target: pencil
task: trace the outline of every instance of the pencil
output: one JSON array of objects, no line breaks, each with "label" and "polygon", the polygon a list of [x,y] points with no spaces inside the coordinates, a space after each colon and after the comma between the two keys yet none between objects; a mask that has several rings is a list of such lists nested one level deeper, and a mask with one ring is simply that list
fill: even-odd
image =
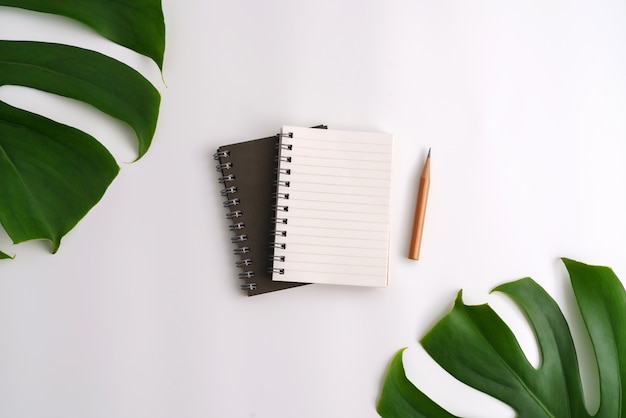
[{"label": "pencil", "polygon": [[416,205],[413,226],[410,249],[409,254],[409,258],[415,260],[419,260],[420,250],[425,216],[429,190],[430,180],[430,160],[431,150],[429,149],[425,163],[421,174]]}]

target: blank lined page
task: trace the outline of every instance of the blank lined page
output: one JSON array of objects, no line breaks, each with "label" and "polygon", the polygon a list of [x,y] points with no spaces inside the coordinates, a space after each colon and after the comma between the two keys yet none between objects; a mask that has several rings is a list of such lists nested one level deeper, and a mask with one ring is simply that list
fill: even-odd
[{"label": "blank lined page", "polygon": [[284,126],[281,132],[276,216],[277,220],[273,280],[283,281],[372,286],[387,286],[392,145],[392,134],[303,128]]}]

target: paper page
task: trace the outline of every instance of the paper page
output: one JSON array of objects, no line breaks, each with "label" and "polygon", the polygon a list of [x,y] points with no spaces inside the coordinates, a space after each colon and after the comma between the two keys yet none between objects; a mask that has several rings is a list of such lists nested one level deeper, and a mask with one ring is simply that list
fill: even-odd
[{"label": "paper page", "polygon": [[278,180],[276,242],[273,280],[367,286],[387,286],[391,178],[392,134],[300,128],[285,126],[282,131]]}]

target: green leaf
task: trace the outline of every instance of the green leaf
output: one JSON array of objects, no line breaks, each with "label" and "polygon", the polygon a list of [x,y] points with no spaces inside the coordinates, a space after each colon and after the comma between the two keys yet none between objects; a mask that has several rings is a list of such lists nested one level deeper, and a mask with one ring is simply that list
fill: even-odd
[{"label": "green leaf", "polygon": [[8,255],[5,253],[1,251],[0,252],[0,259],[12,259],[13,257]]},{"label": "green leaf", "polygon": [[419,418],[442,417],[455,417],[443,409],[412,384],[406,375],[402,363],[402,356],[405,349],[401,349],[395,356],[390,366],[385,382],[380,400],[377,409],[381,416],[389,418],[403,418],[410,417]]},{"label": "green leaf", "polygon": [[596,417],[622,417],[626,412],[623,407],[626,397],[626,360],[626,329],[623,322],[626,317],[626,291],[617,277],[610,268],[589,266],[569,259],[563,259],[572,279],[572,285],[586,328],[589,333],[599,371],[599,380],[601,397],[599,410]]},{"label": "green leaf", "polygon": [[85,102],[112,116],[129,124],[137,133],[139,157],[143,156],[149,147],[156,128],[160,99],[158,91],[142,76],[132,68],[100,53],[71,46],[49,43],[25,41],[0,41],[0,85],[16,85],[34,88]]},{"label": "green leaf", "polygon": [[[538,368],[534,368],[526,358],[511,330],[488,305],[468,306],[463,304],[460,292],[452,309],[424,337],[420,343],[434,360],[454,377],[468,385],[508,404],[517,411],[519,417],[591,417],[585,407],[576,353],[568,325],[556,302],[532,279],[527,278],[499,286],[493,290],[505,293],[517,303],[526,315],[537,338],[542,361]],[[564,258],[578,306],[591,339],[600,377],[600,407],[596,417],[614,418],[623,416],[622,403],[626,399],[622,382],[626,377],[626,331],[622,325],[626,315],[626,291],[615,274],[607,267],[591,266]],[[401,361],[394,361],[386,378],[378,409],[382,417],[450,417],[448,412],[434,408],[431,401],[405,377]],[[430,413],[424,416],[424,409],[428,406]]]},{"label": "green leaf", "polygon": [[56,14],[72,18],[85,24],[112,41],[153,59],[162,70],[165,43],[165,28],[161,0],[128,0],[122,1],[100,0],[64,0],[60,1],[42,0],[0,0],[0,5],[17,7],[34,11]]},{"label": "green leaf", "polygon": [[[49,239],[53,244],[53,252],[58,249],[62,237],[98,202],[118,171],[118,167],[110,153],[97,141],[85,133],[37,115],[0,103],[0,176],[3,180],[0,186],[0,221],[14,243],[35,239]],[[135,70],[124,64],[99,53],[70,46],[37,42],[0,41],[0,85],[16,85],[30,87],[83,101],[129,124],[137,133],[139,158],[148,150],[156,127],[160,98],[155,88]]]},{"label": "green leaf", "polygon": [[21,110],[0,102],[0,176],[3,180],[0,184],[0,221],[11,238],[16,243],[34,239],[49,239],[53,244],[53,253],[58,249],[61,239],[100,199],[118,172],[118,167],[113,157],[97,140],[81,131],[55,122],[35,114]]},{"label": "green leaf", "polygon": [[[11,106],[0,101],[0,222],[14,243],[35,239],[46,239],[52,242],[53,253],[58,249],[62,237],[99,201],[119,170],[114,158],[96,139],[83,132],[35,114]],[[138,160],[148,151],[155,132],[160,103],[160,94],[143,76],[125,64],[97,52],[70,46],[50,43],[0,40],[0,86],[11,85],[28,87],[82,101],[128,124],[136,133],[138,144]],[[62,2],[30,0],[0,0],[0,6],[9,6],[66,16],[84,23],[113,41],[151,58],[162,68],[165,39],[164,21],[160,0],[130,0],[126,1],[94,0],[67,0]],[[0,252],[0,258],[7,258],[6,254]]]}]

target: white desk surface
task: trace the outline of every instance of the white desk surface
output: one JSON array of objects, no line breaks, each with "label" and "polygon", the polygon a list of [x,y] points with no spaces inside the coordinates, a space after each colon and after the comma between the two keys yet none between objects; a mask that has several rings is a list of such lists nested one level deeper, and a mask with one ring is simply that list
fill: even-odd
[{"label": "white desk surface", "polygon": [[[168,43],[162,80],[153,64],[63,19],[0,7],[0,38],[58,41],[89,47],[119,57],[149,76],[163,94],[159,125],[151,151],[134,165],[133,139],[127,128],[71,102],[9,87],[0,89],[0,98],[82,127],[105,141],[122,165],[121,172],[102,200],[63,241],[59,253],[51,256],[40,241],[13,246],[4,232],[0,232],[0,249],[18,256],[0,265],[0,417],[205,417],[266,418],[373,417],[386,368],[397,350],[408,345],[405,361],[412,380],[454,413],[478,417],[514,416],[506,407],[453,381],[427,357],[417,341],[449,308],[461,287],[467,303],[491,303],[509,321],[534,363],[539,359],[529,329],[507,300],[487,293],[500,283],[530,275],[561,303],[587,356],[566,273],[558,257],[611,266],[626,281],[626,3],[608,0],[493,2],[371,0],[164,1]],[[320,123],[339,129],[383,131],[395,133],[390,285],[387,289],[311,286],[250,298],[240,293],[212,155],[218,145],[271,135],[283,124],[308,126]],[[406,257],[419,173],[428,148],[432,146],[432,178],[421,260],[415,263]]]}]

